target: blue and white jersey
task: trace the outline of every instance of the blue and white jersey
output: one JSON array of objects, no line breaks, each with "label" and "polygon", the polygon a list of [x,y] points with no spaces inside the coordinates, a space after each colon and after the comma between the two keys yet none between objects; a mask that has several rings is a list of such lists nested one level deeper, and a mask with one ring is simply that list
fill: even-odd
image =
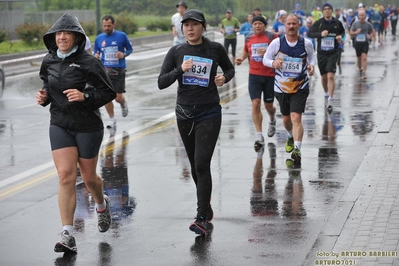
[{"label": "blue and white jersey", "polygon": [[282,64],[282,69],[275,69],[275,76],[274,91],[278,93],[295,93],[300,90],[305,89],[309,89],[309,81],[307,71],[308,64],[313,65],[315,64],[314,50],[311,41],[300,36],[297,41],[293,43],[289,43],[284,35],[272,41],[264,57],[263,62],[264,65],[271,67],[274,60],[279,60]]}]

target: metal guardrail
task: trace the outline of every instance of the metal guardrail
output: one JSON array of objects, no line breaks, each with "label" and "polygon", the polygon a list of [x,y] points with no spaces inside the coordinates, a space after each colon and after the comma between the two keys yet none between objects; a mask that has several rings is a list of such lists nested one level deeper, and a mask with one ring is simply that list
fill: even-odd
[{"label": "metal guardrail", "polygon": [[5,61],[0,61],[0,65],[4,65],[12,63],[16,63],[30,60],[35,59],[42,58],[47,54],[45,53],[41,53],[41,54],[30,56],[23,57],[14,59],[4,60]]}]

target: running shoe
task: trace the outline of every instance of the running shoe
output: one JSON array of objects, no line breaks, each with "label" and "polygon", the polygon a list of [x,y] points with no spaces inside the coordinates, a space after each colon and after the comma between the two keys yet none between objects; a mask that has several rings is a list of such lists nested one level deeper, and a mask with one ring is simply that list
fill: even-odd
[{"label": "running shoe", "polygon": [[262,145],[264,145],[264,138],[262,134],[260,133],[258,133],[257,136],[257,141],[256,139],[255,144]]},{"label": "running shoe", "polygon": [[106,232],[109,228],[111,224],[110,202],[110,201],[108,197],[109,196],[104,195],[104,199],[106,203],[106,209],[102,212],[97,212],[98,222],[98,230],[101,232]]},{"label": "running shoe", "polygon": [[206,235],[207,233],[207,223],[204,217],[202,216],[197,216],[196,220],[192,223],[190,224],[189,229],[197,234],[202,235]]},{"label": "running shoe", "polygon": [[324,106],[327,107],[328,99],[328,97],[330,96],[326,95],[324,97]]},{"label": "running shoe", "polygon": [[293,151],[294,147],[294,141],[293,137],[289,137],[286,142],[285,147],[286,152],[289,153]]},{"label": "running shoe", "polygon": [[294,160],[295,163],[300,163],[301,161],[301,153],[300,149],[296,147],[292,152],[291,155],[291,159]]},{"label": "running shoe", "polygon": [[126,117],[127,116],[129,111],[128,108],[128,107],[126,100],[124,105],[121,105],[122,115],[124,117]]},{"label": "running shoe", "polygon": [[69,231],[65,230],[61,233],[61,240],[57,242],[54,248],[55,253],[56,252],[75,253],[77,252],[76,242],[74,237],[69,235]]},{"label": "running shoe", "polygon": [[114,118],[110,118],[110,119],[106,127],[109,128],[115,128],[116,126],[116,119]]},{"label": "running shoe", "polygon": [[267,133],[268,137],[273,137],[275,135],[276,131],[276,120],[272,121],[274,122],[270,121],[269,124],[268,132]]}]

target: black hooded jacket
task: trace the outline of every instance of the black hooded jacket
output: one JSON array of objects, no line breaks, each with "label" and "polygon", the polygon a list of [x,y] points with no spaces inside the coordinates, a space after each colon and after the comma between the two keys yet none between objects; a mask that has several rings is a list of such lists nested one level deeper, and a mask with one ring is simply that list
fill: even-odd
[{"label": "black hooded jacket", "polygon": [[[47,93],[47,101],[42,105],[45,106],[51,103],[50,108],[50,112],[51,116],[50,123],[75,132],[91,132],[104,129],[100,113],[98,109],[115,98],[116,94],[113,89],[113,86],[104,68],[100,61],[84,49],[86,40],[84,31],[82,27],[75,16],[66,13],[61,16],[47,32],[43,38],[45,44],[48,49],[48,53],[43,59],[39,75],[43,82],[43,88]],[[60,31],[75,32],[77,37],[76,39],[78,50],[62,60],[57,55],[57,48],[55,37],[55,33]],[[84,102],[69,102],[67,97],[63,92],[68,89],[77,89],[83,92],[89,96]]]}]

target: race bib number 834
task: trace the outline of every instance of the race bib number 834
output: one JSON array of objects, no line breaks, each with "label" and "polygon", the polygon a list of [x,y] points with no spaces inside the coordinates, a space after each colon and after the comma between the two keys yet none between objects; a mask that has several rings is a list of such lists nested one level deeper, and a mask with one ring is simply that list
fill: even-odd
[{"label": "race bib number 834", "polygon": [[205,87],[207,87],[209,84],[210,75],[212,66],[213,60],[206,58],[194,56],[185,55],[183,60],[187,60],[192,59],[193,61],[193,65],[191,69],[183,74],[183,84],[188,85],[197,85]]}]

